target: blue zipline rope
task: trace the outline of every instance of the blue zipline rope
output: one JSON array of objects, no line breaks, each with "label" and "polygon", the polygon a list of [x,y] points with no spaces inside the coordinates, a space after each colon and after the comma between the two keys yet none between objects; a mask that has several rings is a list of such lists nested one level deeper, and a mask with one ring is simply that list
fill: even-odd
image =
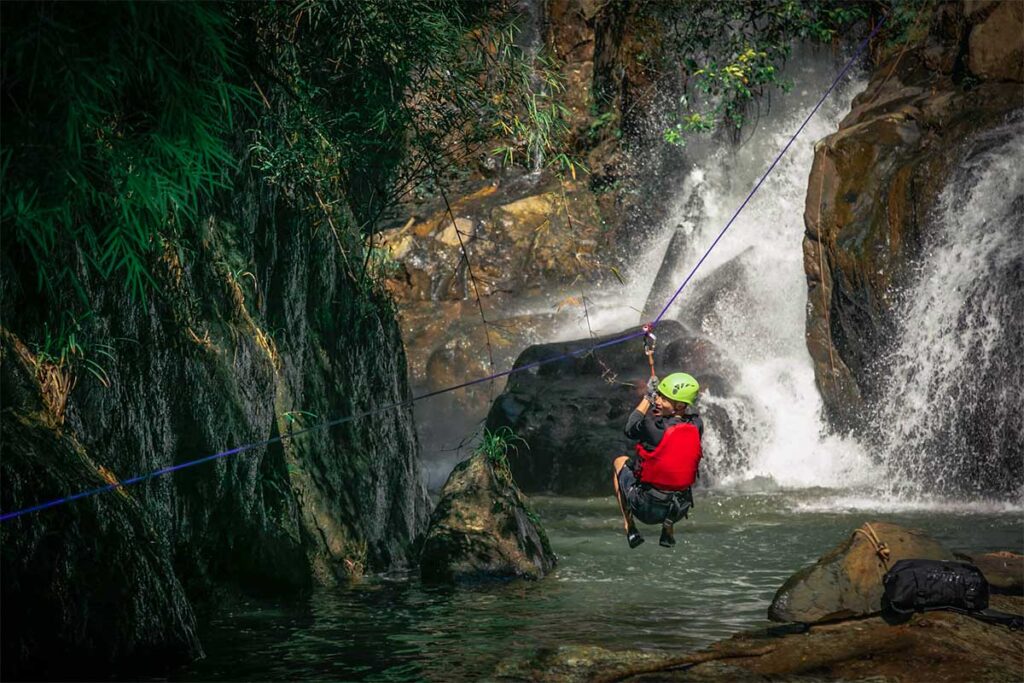
[{"label": "blue zipline rope", "polygon": [[[25,515],[142,482],[167,474],[275,443],[304,434],[333,427],[391,409],[407,406],[421,400],[538,367],[545,364],[580,356],[601,348],[609,347],[644,336],[644,331],[638,331],[614,339],[582,348],[553,357],[536,361],[484,377],[415,396],[409,399],[395,402],[356,414],[350,415],[275,437],[164,468],[115,483],[85,491],[12,512],[0,514],[0,523]],[[884,16],[867,38],[863,40],[857,50],[759,180],[653,322],[652,326],[660,322],[685,287],[757,191],[828,96],[859,57],[872,38],[876,35],[885,21]]]},{"label": "blue zipline rope", "polygon": [[326,422],[265,440],[241,446],[225,451],[155,471],[111,484],[50,501],[13,512],[0,515],[0,522],[16,518],[24,515],[148,480],[162,475],[265,446],[315,431],[329,428],[388,410],[406,406],[421,400],[459,389],[468,387],[549,363],[580,356],[597,349],[615,345],[643,336],[644,332],[635,332],[588,347],[584,347],[561,355],[536,361],[504,371],[449,387],[418,395],[406,400],[394,402],[372,409]]}]

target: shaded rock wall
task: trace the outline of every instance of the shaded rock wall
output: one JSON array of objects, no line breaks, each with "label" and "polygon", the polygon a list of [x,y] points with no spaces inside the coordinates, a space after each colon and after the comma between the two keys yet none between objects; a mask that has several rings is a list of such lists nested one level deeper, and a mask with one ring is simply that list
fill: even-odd
[{"label": "shaded rock wall", "polygon": [[[195,240],[195,254],[168,248],[154,268],[158,287],[143,303],[130,301],[121,282],[98,282],[82,270],[85,293],[96,314],[89,322],[88,337],[112,347],[112,359],[99,358],[110,384],[108,389],[82,368],[65,402],[54,398],[53,378],[60,370],[34,356],[31,343],[43,337],[36,309],[44,306],[32,278],[5,244],[3,256],[3,512],[8,512],[246,444],[260,442],[327,419],[365,411],[408,395],[404,355],[393,311],[385,296],[358,280],[317,208],[306,209],[299,197],[283,197],[256,176],[242,172],[232,193],[211,209]],[[78,662],[109,662],[197,653],[192,606],[201,607],[222,586],[277,593],[338,582],[367,570],[384,570],[409,565],[415,539],[425,530],[428,508],[417,465],[417,442],[410,411],[393,409],[373,417],[315,431],[111,492],[2,523],[4,624],[19,624],[18,635],[4,634],[4,676],[57,675]]]},{"label": "shaded rock wall", "polygon": [[[410,201],[389,217],[375,244],[386,256],[389,289],[398,304],[414,386],[430,391],[489,374],[493,357],[495,370],[503,370],[541,333],[547,336],[557,321],[584,317],[581,290],[592,291],[604,285],[617,286],[623,268],[621,247],[655,226],[666,203],[650,200],[662,159],[643,154],[647,114],[655,89],[642,54],[657,48],[658,25],[630,3],[600,3],[587,0],[538,0],[520,5],[531,43],[536,33],[559,70],[566,88],[558,94],[569,128],[566,147],[587,166],[558,180],[551,169],[526,173],[521,169],[497,169],[494,158],[466,162],[467,179],[448,188],[447,197],[455,218],[454,226],[441,197]],[[467,425],[483,417],[479,407],[493,397],[485,386],[438,399],[430,414],[443,414]],[[492,324],[485,335],[469,270],[476,276],[485,316]],[[421,419],[421,437],[431,443],[431,425]],[[470,267],[461,256],[465,246]]]},{"label": "shaded rock wall", "polygon": [[1024,5],[1016,2],[943,2],[924,15],[918,32],[912,32],[907,47],[883,49],[871,80],[836,133],[819,142],[809,180],[805,214],[804,262],[808,280],[807,342],[824,402],[834,424],[847,430],[859,423],[865,403],[878,398],[879,385],[872,382],[871,367],[893,336],[896,293],[912,278],[912,265],[930,231],[929,215],[972,136],[1000,124],[1010,112],[1024,104],[1020,67],[1024,56]]}]

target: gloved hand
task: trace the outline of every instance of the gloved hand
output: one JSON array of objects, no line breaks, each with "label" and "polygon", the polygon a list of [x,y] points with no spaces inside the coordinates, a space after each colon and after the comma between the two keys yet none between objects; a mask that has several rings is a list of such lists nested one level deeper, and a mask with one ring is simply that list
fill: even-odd
[{"label": "gloved hand", "polygon": [[659,380],[658,376],[653,376],[648,380],[645,397],[651,404],[654,404],[657,393],[657,387]]}]

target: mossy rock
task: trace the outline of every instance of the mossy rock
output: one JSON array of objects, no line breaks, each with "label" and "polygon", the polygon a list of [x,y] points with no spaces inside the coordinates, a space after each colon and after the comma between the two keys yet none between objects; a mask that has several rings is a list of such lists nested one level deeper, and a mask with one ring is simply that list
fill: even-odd
[{"label": "mossy rock", "polygon": [[506,466],[489,460],[482,454],[476,454],[460,464],[454,469],[441,493],[441,498],[433,514],[421,557],[421,574],[424,581],[439,583],[468,583],[519,578],[538,580],[555,568],[556,560],[539,519],[515,484]]}]

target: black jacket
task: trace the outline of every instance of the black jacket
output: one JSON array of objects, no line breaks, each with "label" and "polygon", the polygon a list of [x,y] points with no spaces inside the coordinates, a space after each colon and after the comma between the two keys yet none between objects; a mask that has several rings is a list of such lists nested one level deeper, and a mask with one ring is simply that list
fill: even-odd
[{"label": "black jacket", "polygon": [[628,438],[638,441],[643,448],[648,451],[653,451],[660,442],[667,430],[671,427],[684,422],[688,422],[696,426],[702,438],[703,432],[703,425],[701,417],[696,413],[688,413],[682,416],[665,417],[654,415],[652,407],[645,415],[638,410],[634,410],[628,418],[624,432]]}]

